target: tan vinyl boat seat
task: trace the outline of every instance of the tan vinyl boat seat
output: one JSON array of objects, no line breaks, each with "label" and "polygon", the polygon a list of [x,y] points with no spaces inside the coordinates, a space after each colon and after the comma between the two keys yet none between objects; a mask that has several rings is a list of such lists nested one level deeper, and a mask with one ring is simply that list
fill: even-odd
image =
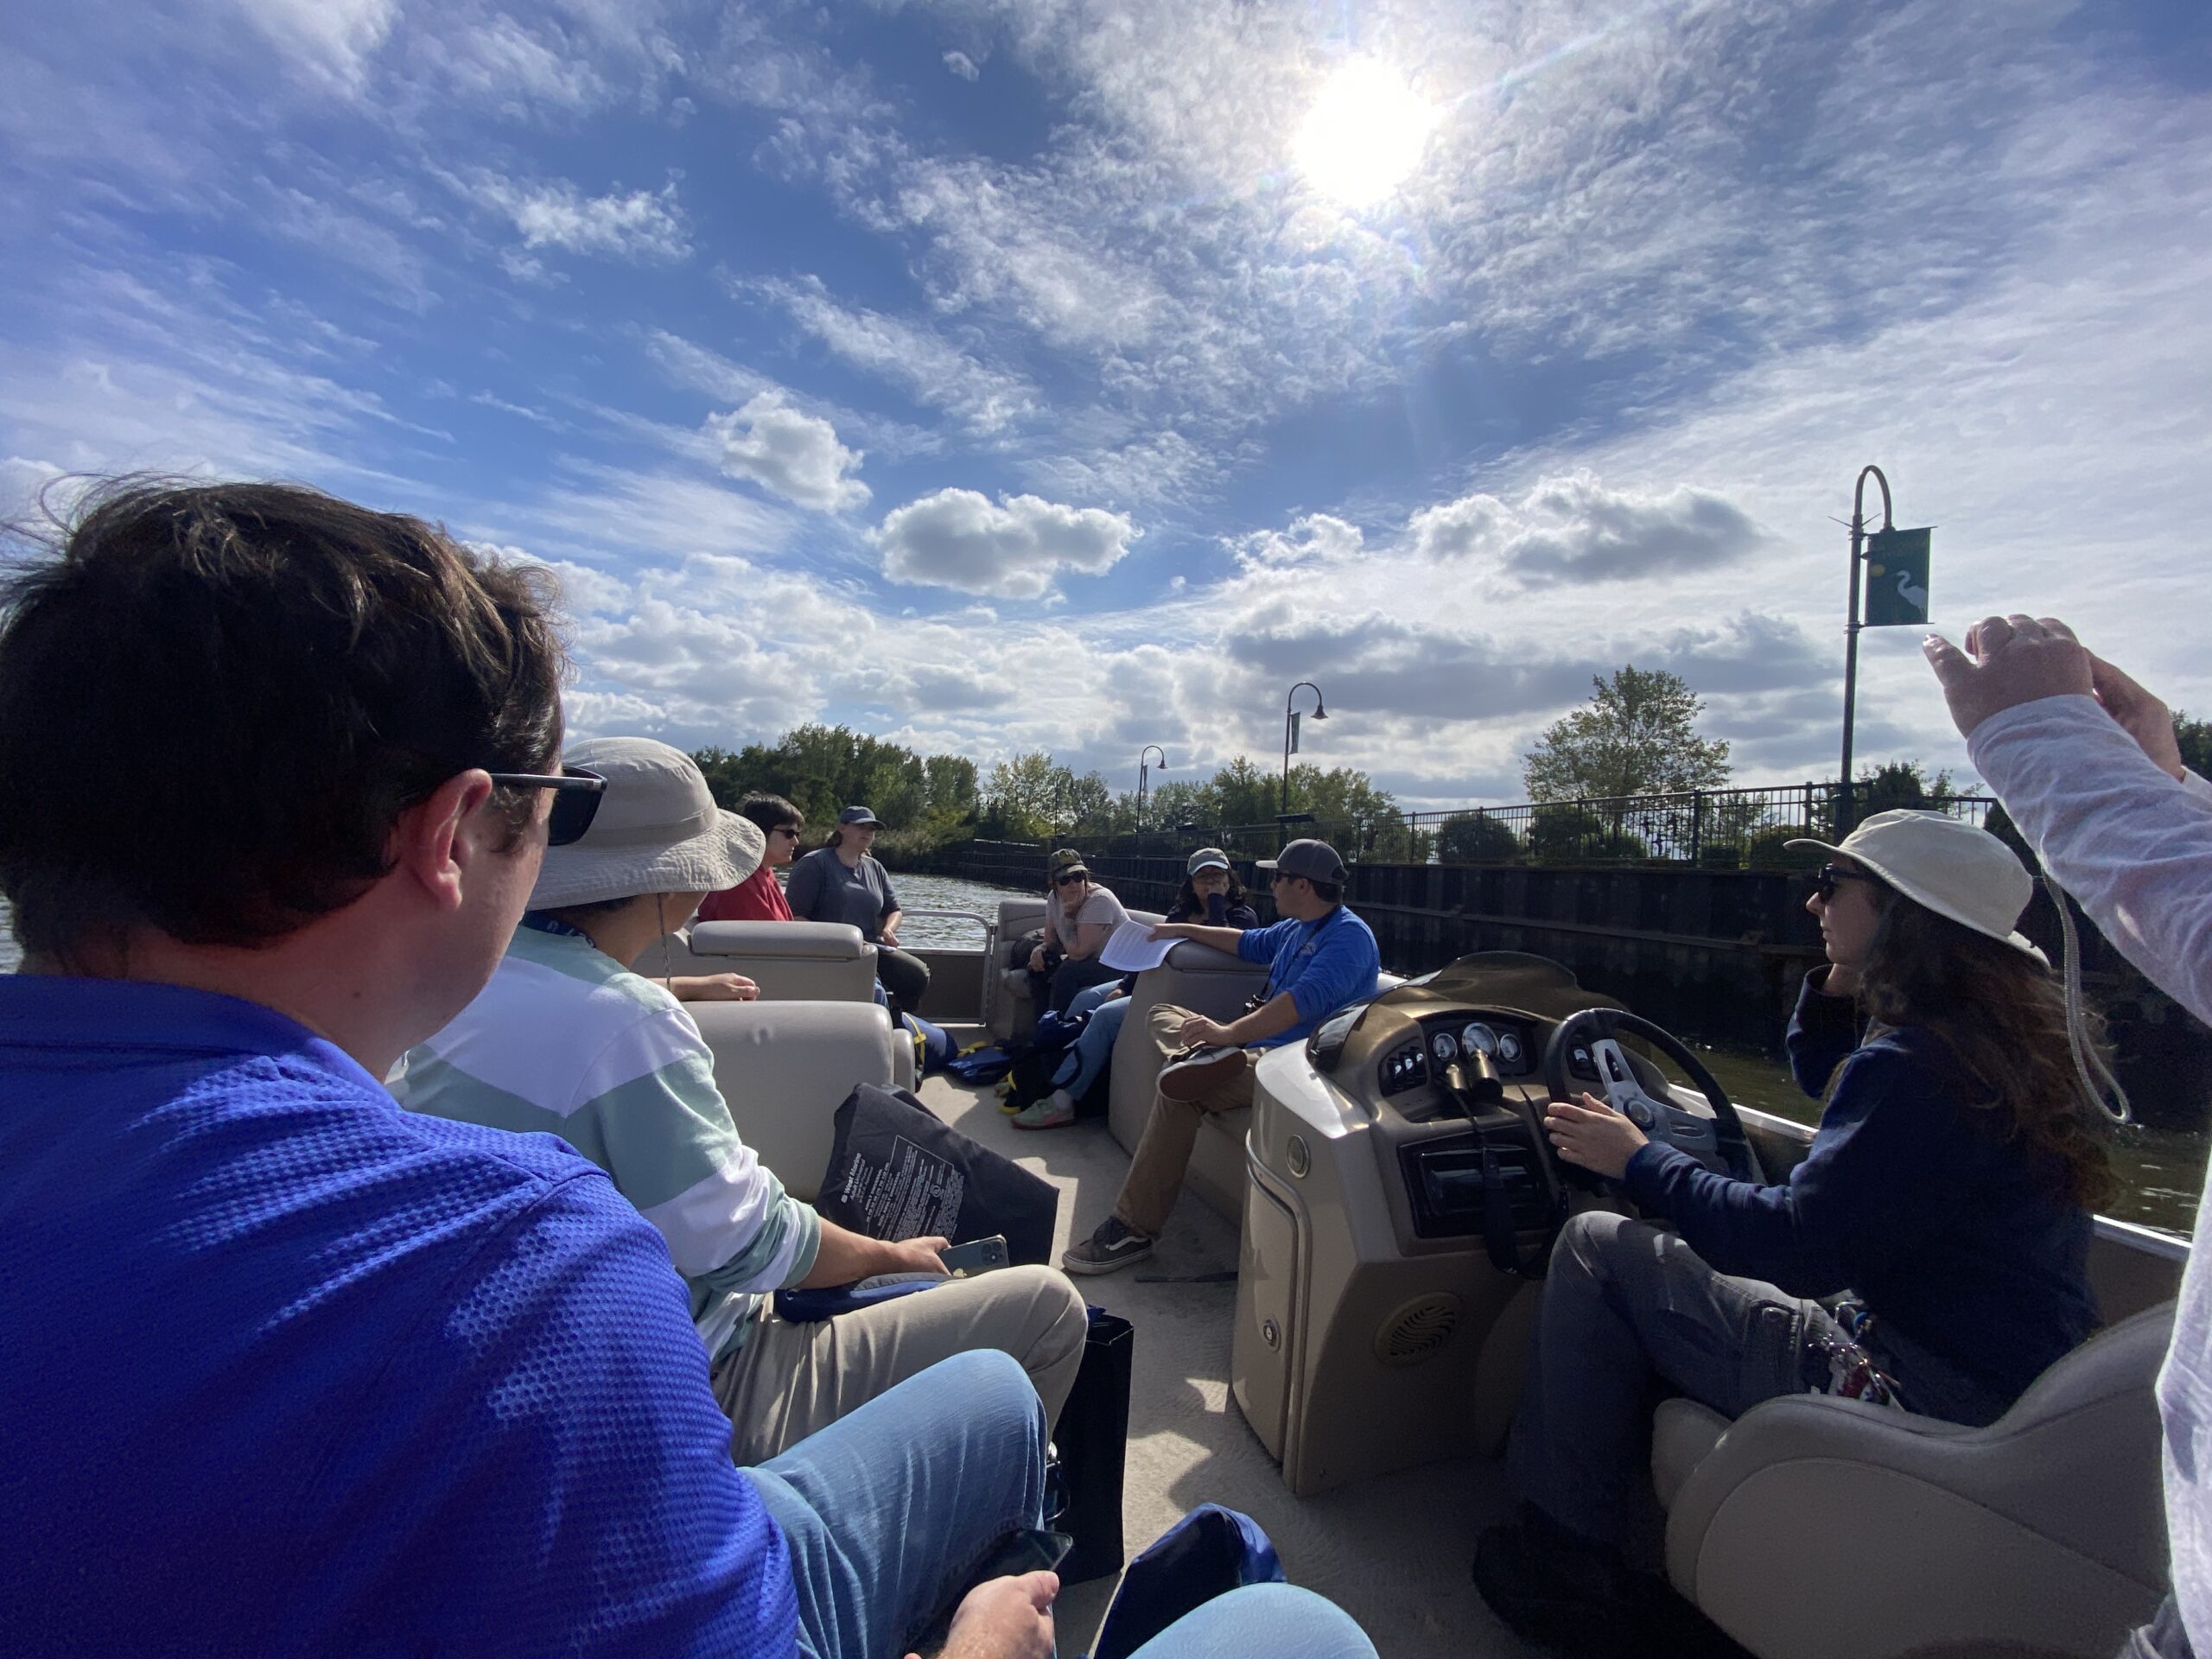
[{"label": "tan vinyl boat seat", "polygon": [[2146,1622],[2169,1585],[2155,1382],[2171,1332],[2171,1302],[2114,1324],[2049,1369],[1998,1423],[1977,1430],[1856,1402],[1803,1394],[1762,1402],[1733,1423],[1691,1401],[1667,1401],[1655,1415],[1652,1477],[1668,1516],[1666,1567],[1675,1586],[1760,1659],[1894,1659],[1922,1653],[2014,1649],[2109,1659],[2130,1628]]},{"label": "tan vinyl boat seat", "polygon": [[[916,1056],[912,1039],[893,1027],[887,1011],[872,1001],[714,1001],[685,1005],[713,1051],[715,1078],[744,1141],[793,1195],[810,1202],[817,1196],[831,1154],[836,1110],[859,1082],[912,1090],[916,1079]],[[782,929],[797,924],[766,924]]]},{"label": "tan vinyl boat seat", "polygon": [[817,922],[731,921],[697,923],[648,946],[632,965],[634,970],[658,979],[664,973],[664,945],[667,951],[667,972],[678,975],[742,974],[760,985],[763,1001],[873,1001],[874,988],[876,949],[851,925]]}]

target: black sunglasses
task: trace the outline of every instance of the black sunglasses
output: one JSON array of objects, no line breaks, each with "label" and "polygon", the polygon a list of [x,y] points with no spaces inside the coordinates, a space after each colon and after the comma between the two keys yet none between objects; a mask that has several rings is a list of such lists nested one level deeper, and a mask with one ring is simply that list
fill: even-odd
[{"label": "black sunglasses", "polygon": [[1071,870],[1053,876],[1053,883],[1054,887],[1063,887],[1075,882],[1088,880],[1089,872],[1083,870]]},{"label": "black sunglasses", "polygon": [[512,788],[542,788],[556,791],[548,822],[548,847],[557,847],[574,843],[583,836],[594,821],[607,786],[602,776],[581,767],[564,767],[561,775],[495,772],[487,774],[495,785]]},{"label": "black sunglasses", "polygon": [[1834,864],[1827,864],[1821,868],[1815,878],[1814,892],[1825,903],[1834,899],[1839,882],[1849,880],[1865,881],[1879,886],[1878,879],[1862,872],[1850,870]]}]

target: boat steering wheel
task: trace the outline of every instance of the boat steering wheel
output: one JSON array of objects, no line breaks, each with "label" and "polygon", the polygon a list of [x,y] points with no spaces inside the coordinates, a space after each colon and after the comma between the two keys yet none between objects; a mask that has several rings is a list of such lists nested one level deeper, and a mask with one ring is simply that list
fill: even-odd
[{"label": "boat steering wheel", "polygon": [[[1741,1180],[1764,1184],[1765,1177],[1735,1107],[1712,1073],[1683,1043],[1652,1022],[1622,1010],[1596,1007],[1569,1016],[1555,1027],[1543,1056],[1543,1076],[1552,1101],[1570,1102],[1585,1090],[1585,1081],[1571,1075],[1571,1059],[1582,1058],[1596,1074],[1599,1085],[1587,1091],[1602,1096],[1652,1141],[1676,1148],[1715,1172]],[[1709,1121],[1647,1090],[1618,1039],[1623,1033],[1641,1039],[1681,1068],[1713,1111]],[[1564,1167],[1546,1135],[1539,1142],[1557,1174]]]}]

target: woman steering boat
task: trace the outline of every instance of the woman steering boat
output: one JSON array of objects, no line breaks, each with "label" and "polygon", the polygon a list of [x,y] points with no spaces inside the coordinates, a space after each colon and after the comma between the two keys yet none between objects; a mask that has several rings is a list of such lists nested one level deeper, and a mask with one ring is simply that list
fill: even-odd
[{"label": "woman steering boat", "polygon": [[[1730,1179],[1645,1135],[1592,1096],[1549,1107],[1547,1128],[1561,1159],[1620,1185],[1648,1221],[1591,1211],[1569,1222],[1554,1250],[1509,1463],[1525,1502],[1522,1522],[1482,1535],[1473,1575],[1491,1608],[1523,1636],[1612,1644],[1665,1605],[1664,1586],[1630,1570],[1623,1553],[1634,1518],[1645,1511],[1651,1390],[1659,1383],[1735,1417],[1762,1400],[1806,1390],[1843,1395],[1967,1425],[1993,1422],[2044,1369],[2090,1334],[2098,1316],[2086,1274],[2092,1210],[2112,1189],[2104,1152],[2090,1129],[2067,1037],[2065,1005],[2042,954],[2015,930],[2034,883],[2013,853],[1986,832],[1933,813],[1875,814],[1838,845],[1804,841],[1833,855],[1807,907],[1819,918],[1829,965],[1808,976],[1785,1040],[1796,1081],[1827,1103],[1808,1157],[1780,1186]],[[1872,1019],[1861,1041],[1854,1001]]]}]

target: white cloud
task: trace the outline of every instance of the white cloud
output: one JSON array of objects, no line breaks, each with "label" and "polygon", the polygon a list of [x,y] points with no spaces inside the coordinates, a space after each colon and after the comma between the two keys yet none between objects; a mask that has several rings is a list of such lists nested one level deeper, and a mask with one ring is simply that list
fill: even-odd
[{"label": "white cloud", "polygon": [[1294,520],[1287,531],[1262,531],[1231,539],[1230,546],[1244,569],[1281,568],[1318,560],[1344,560],[1357,556],[1363,549],[1364,538],[1361,527],[1331,515],[1316,513]]},{"label": "white cloud", "polygon": [[1523,587],[1637,578],[1713,568],[1745,559],[1772,543],[1772,535],[1740,506],[1719,493],[1683,484],[1657,493],[1608,488],[1587,470],[1541,478],[1513,504],[1480,493],[1414,513],[1408,529],[1416,553],[1440,562],[1472,561],[1491,567]]},{"label": "white cloud", "polygon": [[240,10],[274,42],[312,72],[346,89],[357,89],[367,74],[368,62],[385,41],[399,15],[399,0],[239,0]]},{"label": "white cloud", "polygon": [[882,554],[884,574],[894,581],[942,586],[1011,598],[1036,598],[1046,593],[1061,569],[1096,575],[1108,570],[1128,551],[1128,544],[1142,534],[1126,516],[1096,508],[1077,509],[1026,494],[1007,498],[996,504],[973,490],[945,488],[893,511],[872,537]]},{"label": "white cloud", "polygon": [[931,327],[871,310],[847,307],[834,300],[817,277],[794,283],[773,281],[741,286],[740,292],[759,295],[784,308],[798,326],[848,363],[898,385],[921,404],[953,413],[977,432],[994,433],[1027,416],[1036,406],[1037,391],[1020,376],[989,365]]},{"label": "white cloud", "polygon": [[689,233],[672,181],[658,191],[640,190],[589,198],[568,180],[529,183],[481,171],[456,187],[479,205],[509,219],[528,248],[553,247],[573,252],[644,261],[673,261],[690,252]]},{"label": "white cloud", "polygon": [[961,79],[972,83],[979,79],[980,69],[975,60],[966,53],[954,48],[943,54],[943,61],[949,71]]},{"label": "white cloud", "polygon": [[840,442],[831,422],[793,410],[779,392],[762,392],[734,412],[710,416],[707,429],[721,445],[721,468],[726,474],[746,478],[798,505],[828,512],[863,505],[871,492],[855,477],[863,455]]}]

